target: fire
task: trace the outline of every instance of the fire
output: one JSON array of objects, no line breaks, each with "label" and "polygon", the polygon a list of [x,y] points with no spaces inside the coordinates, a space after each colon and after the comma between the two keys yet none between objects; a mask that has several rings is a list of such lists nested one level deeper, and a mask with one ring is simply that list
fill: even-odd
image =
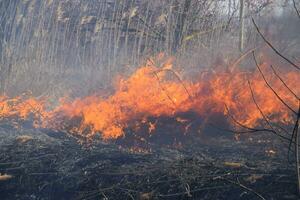
[{"label": "fire", "polygon": [[[182,80],[179,74],[172,69],[171,61],[169,60],[161,67],[156,66],[153,61],[148,61],[145,66],[141,67],[128,78],[122,78],[115,87],[114,93],[108,97],[103,97],[96,95],[76,99],[70,102],[63,101],[56,108],[47,110],[47,101],[22,96],[12,99],[5,96],[0,97],[0,119],[15,118],[26,120],[31,117],[34,122],[35,126],[57,130],[62,130],[80,136],[90,138],[99,133],[104,140],[121,138],[126,136],[126,129],[133,127],[137,130],[147,123],[149,134],[153,134],[157,126],[156,121],[148,122],[149,118],[169,117],[182,124],[187,124],[182,134],[186,134],[191,126],[191,120],[177,116],[181,113],[193,112],[205,120],[218,113],[224,116],[228,115],[225,105],[229,108],[231,115],[242,124],[249,126],[258,126],[263,117],[257,107],[273,122],[287,124],[292,123],[293,117],[289,111],[268,87],[258,71],[243,71],[236,69],[232,71],[215,71],[199,74],[198,79],[194,81]],[[290,93],[270,69],[268,63],[264,63],[260,66],[263,71],[269,84],[274,88],[286,103],[296,110],[298,99]],[[296,95],[300,96],[300,89],[297,85],[300,79],[300,73],[292,71],[285,71],[281,76]],[[249,80],[257,106],[253,101],[247,80]]]},{"label": "fire", "polygon": [[45,113],[45,103],[43,100],[39,100],[34,98],[29,98],[28,95],[24,94],[15,98],[10,98],[6,96],[0,96],[0,120],[8,119],[12,120],[16,119],[25,120],[31,117],[33,120],[35,124],[40,117]]}]

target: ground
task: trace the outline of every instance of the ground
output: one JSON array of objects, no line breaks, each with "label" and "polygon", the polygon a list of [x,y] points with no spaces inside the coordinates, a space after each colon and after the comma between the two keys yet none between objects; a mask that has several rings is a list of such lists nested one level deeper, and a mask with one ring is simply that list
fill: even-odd
[{"label": "ground", "polygon": [[138,199],[142,200],[153,199],[297,199],[296,182],[296,176],[293,164],[288,162],[286,144],[271,135],[265,134],[248,135],[238,138],[217,136],[196,138],[192,141],[179,147],[161,146],[153,146],[151,152],[140,152],[127,148],[122,148],[115,144],[107,144],[100,142],[87,145],[78,143],[77,140],[62,133],[57,133],[45,130],[40,130],[29,128],[17,128],[1,124],[0,129],[0,175],[0,199],[6,200],[28,200],[73,199],[83,200],[104,199]]}]

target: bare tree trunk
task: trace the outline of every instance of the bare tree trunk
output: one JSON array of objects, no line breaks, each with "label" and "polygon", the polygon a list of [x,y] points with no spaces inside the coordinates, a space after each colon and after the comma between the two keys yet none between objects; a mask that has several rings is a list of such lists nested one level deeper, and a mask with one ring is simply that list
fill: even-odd
[{"label": "bare tree trunk", "polygon": [[178,6],[179,4],[176,0],[175,2],[175,6],[176,8],[175,10],[178,14],[179,12],[176,25],[175,30],[173,49],[173,52],[176,52],[181,45],[182,43],[184,28],[187,16],[190,8],[191,2],[191,0],[185,0],[184,4],[183,5],[183,9],[181,12],[179,7],[176,7],[176,5]]},{"label": "bare tree trunk", "polygon": [[300,171],[299,158],[299,139],[298,132],[297,130],[295,137],[296,142],[295,142],[296,158],[296,164],[297,178],[298,194],[300,194],[300,173],[299,169]]},{"label": "bare tree trunk", "polygon": [[299,169],[300,171],[299,154],[299,137],[298,132],[299,126],[300,110],[300,101],[299,104],[299,110],[298,110],[296,123],[294,127],[292,135],[294,135],[295,139],[295,161],[296,165],[297,179],[297,183],[298,195],[300,195],[300,173]]},{"label": "bare tree trunk", "polygon": [[240,0],[240,17],[239,15],[240,23],[240,27],[239,42],[239,50],[242,52],[244,48],[244,6],[245,8],[244,3],[245,3],[244,0]]}]

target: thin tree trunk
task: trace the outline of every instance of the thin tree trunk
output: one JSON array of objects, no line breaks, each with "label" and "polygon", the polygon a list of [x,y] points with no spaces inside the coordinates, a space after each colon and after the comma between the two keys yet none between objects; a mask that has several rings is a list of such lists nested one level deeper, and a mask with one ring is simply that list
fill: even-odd
[{"label": "thin tree trunk", "polygon": [[244,48],[244,6],[245,8],[244,3],[245,3],[244,0],[240,0],[240,17],[239,15],[240,23],[240,27],[239,42],[239,50],[242,52]]},{"label": "thin tree trunk", "polygon": [[299,154],[299,127],[300,111],[300,100],[299,102],[299,106],[297,116],[296,122],[294,128],[293,133],[295,136],[295,153],[297,176],[298,195],[300,195],[300,173],[299,169],[300,171]]},{"label": "thin tree trunk", "polygon": [[[183,37],[184,29],[185,24],[186,20],[191,4],[191,0],[185,0],[184,4],[183,5],[183,9],[184,10],[180,11],[180,8],[177,7],[177,10],[175,9],[176,12],[180,14],[178,14],[177,22],[175,30],[175,37],[173,43],[174,41],[173,52],[176,52],[180,46],[181,46]],[[176,0],[175,3],[176,5],[180,5],[179,4]]]}]

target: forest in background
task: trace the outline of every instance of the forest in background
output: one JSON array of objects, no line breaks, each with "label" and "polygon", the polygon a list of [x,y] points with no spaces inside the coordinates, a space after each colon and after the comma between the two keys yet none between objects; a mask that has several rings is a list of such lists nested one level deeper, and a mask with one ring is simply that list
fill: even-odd
[{"label": "forest in background", "polygon": [[[115,76],[120,74],[124,76],[129,75],[149,57],[162,52],[167,56],[176,56],[176,64],[186,77],[206,69],[212,69],[219,66],[224,68],[238,58],[241,53],[263,44],[252,23],[251,18],[256,20],[266,37],[270,38],[279,50],[292,56],[299,54],[299,20],[293,7],[292,1],[274,0],[258,0],[254,1],[246,0],[168,0],[164,1],[156,0],[44,0],[1,0],[0,8],[0,93],[12,96],[18,95],[24,92],[31,91],[36,96],[46,96],[59,97],[66,93],[77,96],[86,95],[102,89],[107,89],[111,88]],[[243,49],[240,49],[241,43],[241,19],[243,19]],[[244,13],[241,17],[241,3],[244,2]]]}]

